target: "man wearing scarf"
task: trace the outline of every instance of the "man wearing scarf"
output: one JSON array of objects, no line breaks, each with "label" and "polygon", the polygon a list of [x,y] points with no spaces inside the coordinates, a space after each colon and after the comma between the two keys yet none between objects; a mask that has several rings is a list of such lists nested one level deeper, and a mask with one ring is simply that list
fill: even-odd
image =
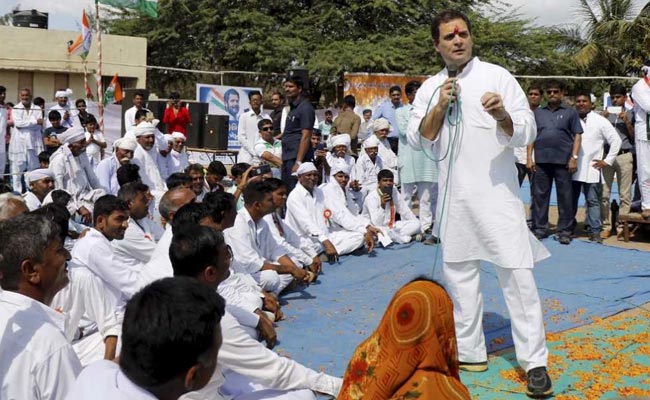
[{"label": "man wearing scarf", "polygon": [[59,135],[62,145],[50,158],[50,168],[54,174],[56,187],[69,193],[72,197],[68,207],[71,214],[78,213],[84,224],[90,224],[92,220],[92,213],[94,202],[106,192],[101,186],[95,174],[85,153],[86,142],[84,129],[79,126],[71,128],[63,134]]},{"label": "man wearing scarf", "polygon": [[54,188],[54,173],[49,169],[38,169],[27,173],[26,174],[26,181],[29,186],[30,190],[23,195],[23,199],[31,212],[41,207],[45,198]]},{"label": "man wearing scarf", "polygon": [[123,165],[129,164],[133,158],[134,152],[138,144],[135,139],[125,136],[115,141],[113,144],[114,151],[112,156],[104,159],[97,165],[97,176],[102,187],[110,194],[117,195],[120,186],[117,180],[117,169]]}]

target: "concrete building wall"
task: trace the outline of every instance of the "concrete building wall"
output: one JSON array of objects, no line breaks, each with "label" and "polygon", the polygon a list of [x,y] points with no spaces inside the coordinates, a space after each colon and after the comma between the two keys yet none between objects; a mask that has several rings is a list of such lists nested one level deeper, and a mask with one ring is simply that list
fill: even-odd
[{"label": "concrete building wall", "polygon": [[[83,78],[84,64],[79,56],[67,56],[67,42],[75,40],[79,32],[0,26],[0,41],[2,49],[0,53],[0,85],[7,87],[7,101],[16,102],[18,98],[20,77],[26,79],[32,74],[33,95],[43,97],[47,101],[52,101],[55,91],[60,88],[55,86],[55,82],[67,79],[69,88],[73,90],[75,99],[84,97],[84,82]],[[142,87],[146,86],[146,39],[142,38],[103,34],[102,39],[102,76],[109,79],[117,73],[120,78],[125,78],[135,86]],[[94,95],[96,96],[96,79],[98,42],[94,31],[92,45],[87,59],[88,79]]]}]

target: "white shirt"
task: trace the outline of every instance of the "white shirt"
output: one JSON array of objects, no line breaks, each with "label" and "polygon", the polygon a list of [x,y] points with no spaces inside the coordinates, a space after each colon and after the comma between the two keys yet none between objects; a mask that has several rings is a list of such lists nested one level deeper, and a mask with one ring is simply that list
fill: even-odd
[{"label": "white shirt", "polygon": [[285,221],[298,235],[322,242],[328,240],[328,228],[325,222],[324,213],[326,208],[325,204],[324,195],[321,189],[315,186],[311,195],[299,182],[295,187],[288,196],[287,203],[287,211]]},{"label": "white shirt", "polygon": [[355,174],[357,179],[363,188],[368,190],[368,191],[376,189],[377,185],[377,175],[383,168],[383,162],[378,153],[374,163],[363,149],[355,165]]},{"label": "white shirt", "polygon": [[[378,147],[378,156],[381,157],[383,164],[386,168],[396,172],[398,164],[398,159],[397,155],[393,152],[387,139],[382,139],[384,140],[380,140],[380,143]],[[397,179],[397,173],[395,177]]]},{"label": "white shirt", "polygon": [[42,117],[42,111],[40,107],[31,103],[27,110],[21,101],[12,108],[12,118],[14,122],[14,127],[9,149],[10,159],[15,160],[26,160],[26,150],[33,150],[37,155],[44,150],[42,134],[42,125],[38,124],[37,120]]},{"label": "white shirt", "polygon": [[[69,103],[62,107],[58,103],[51,107],[48,111],[44,117],[45,129],[52,126],[49,120],[49,111],[56,111],[60,114],[61,118],[61,126],[68,128],[72,127],[74,124],[75,115],[71,112]],[[66,110],[69,114],[69,119],[63,119]]]},{"label": "white shirt", "polygon": [[322,189],[324,193],[325,206],[331,211],[330,224],[330,230],[342,230],[358,232],[364,234],[366,233],[366,227],[370,225],[370,221],[366,216],[359,215],[357,206],[348,189],[342,189],[340,185],[335,180],[331,180],[328,184],[323,185]]},{"label": "white shirt", "polygon": [[86,234],[76,242],[71,252],[72,262],[86,267],[100,278],[110,287],[121,294],[121,298],[118,301],[118,308],[122,308],[128,299],[134,295],[139,289],[138,284],[138,269],[132,266],[125,264],[115,255],[110,242],[102,233],[91,227]]},{"label": "white shirt", "polygon": [[166,158],[167,164],[167,171],[168,175],[179,172],[183,172],[189,164],[188,156],[184,146],[180,153],[173,149],[169,153]]},{"label": "white shirt", "polygon": [[60,148],[55,151],[51,156],[49,169],[54,173],[56,188],[65,190],[74,196],[86,194],[93,190],[102,188],[91,166],[86,154],[82,153],[78,156],[73,156],[67,144],[63,144]]},{"label": "white shirt", "polygon": [[85,400],[89,399],[100,400],[114,400],[118,399],[131,400],[158,400],[154,395],[133,383],[120,369],[119,365],[114,362],[106,360],[101,360],[91,364],[82,371],[65,400]]},{"label": "white shirt", "polygon": [[219,367],[206,387],[199,391],[184,395],[182,399],[195,399],[199,400],[212,399],[218,392],[218,388],[224,380],[220,370],[230,370],[247,377],[253,381],[263,385],[267,388],[284,391],[302,389],[309,389],[334,396],[338,395],[342,383],[342,379],[312,370],[293,360],[283,357],[268,349],[258,341],[251,338],[232,315],[227,310],[221,321],[221,326],[223,338],[217,361]]},{"label": "white shirt", "polygon": [[116,172],[120,165],[114,154],[109,157],[102,160],[97,166],[96,175],[100,184],[106,191],[109,194],[117,195],[119,188],[119,184],[117,180]]},{"label": "white shirt", "polygon": [[650,85],[644,79],[640,79],[632,88],[631,95],[634,101],[635,123],[635,140],[647,141],[650,140],[648,131],[648,127],[650,111]]},{"label": "white shirt", "polygon": [[[68,340],[72,341],[77,338],[82,318],[96,324],[98,331],[103,338],[110,336],[119,336],[121,330],[116,311],[119,293],[109,287],[97,276],[85,267],[71,262],[68,265],[69,284],[56,294],[51,304],[52,308],[62,313],[65,317],[65,335]],[[85,336],[90,332],[84,332]]]},{"label": "white shirt", "polygon": [[[253,151],[254,153],[252,161],[253,164],[259,164],[263,160],[262,156],[266,151],[282,160],[282,148],[281,141],[274,139],[272,144],[265,141],[261,136],[255,144]],[[273,167],[278,167],[273,165]]]},{"label": "white shirt", "polygon": [[609,143],[610,148],[608,153],[604,160],[607,164],[611,166],[615,160],[621,146],[622,141],[616,130],[609,120],[593,112],[589,112],[584,119],[580,119],[583,130],[581,146],[578,154],[577,171],[573,174],[572,179],[576,181],[588,183],[597,183],[601,181],[601,171],[593,167],[593,161],[602,159],[603,153],[603,147],[605,142]]},{"label": "white shirt", "polygon": [[165,162],[165,170],[166,168],[166,161],[159,153],[155,145],[149,150],[145,150],[139,143],[134,152],[134,156],[131,162],[138,165],[140,168],[139,172],[143,183],[149,186],[150,190],[166,191],[166,186],[162,174],[163,170],[160,165]]},{"label": "white shirt", "polygon": [[7,131],[8,115],[7,109],[5,104],[0,104],[0,154],[6,152],[6,146],[5,135]]},{"label": "white shirt", "polygon": [[[99,145],[95,143],[92,143],[86,146],[86,153],[92,166],[95,168],[97,167],[101,160],[101,149]],[[92,134],[95,140],[102,143],[106,143],[103,133],[98,130],[94,130],[96,131]],[[85,132],[86,142],[90,139],[91,134],[87,131]]]},{"label": "white shirt", "polygon": [[271,119],[269,115],[262,110],[260,110],[260,114],[256,114],[252,109],[246,112],[241,114],[239,118],[238,130],[237,135],[237,139],[241,145],[241,147],[238,158],[239,162],[245,162],[250,163],[255,155],[254,147],[260,137],[259,134],[258,122],[264,119]]},{"label": "white shirt", "polygon": [[259,317],[254,311],[263,309],[263,298],[262,289],[249,274],[237,273],[231,270],[228,278],[219,284],[218,288],[218,292],[226,301],[226,308],[238,321],[241,325],[250,327],[254,329],[258,326]]},{"label": "white shirt", "polygon": [[124,118],[124,122],[125,130],[128,131],[132,129],[136,126],[135,121],[135,115],[138,110],[137,106],[132,106],[132,107],[125,111]]},{"label": "white shirt", "polygon": [[[326,152],[326,160],[331,169],[330,170],[330,176],[333,176],[335,171],[334,167],[339,163],[346,165],[349,171],[350,181],[351,182],[357,179],[356,175],[355,166],[355,159],[351,156],[347,154],[342,157],[333,156],[332,152]],[[329,181],[329,179],[326,180]]]},{"label": "white shirt", "polygon": [[169,256],[169,251],[173,235],[171,225],[168,223],[162,236],[156,245],[150,260],[141,269],[138,280],[138,286],[141,288],[154,281],[173,276],[173,268]]},{"label": "white shirt", "polygon": [[261,219],[255,223],[245,206],[237,214],[233,227],[227,229],[223,232],[227,242],[231,247],[233,254],[233,262],[232,267],[236,272],[252,274],[261,270],[265,262],[276,262],[281,256],[286,255],[286,251],[274,238],[265,220]]},{"label": "white shirt", "polygon": [[162,236],[165,231],[149,217],[145,217],[137,221],[133,218],[129,218],[128,227],[122,240],[114,240],[111,243],[115,256],[120,258],[126,264],[141,269],[143,265],[150,261],[156,247],[156,243]]},{"label": "white shirt", "polygon": [[[312,264],[314,258],[317,254],[310,254],[311,246],[305,244],[301,241],[299,236],[274,212],[263,217],[276,241],[280,244],[291,258],[299,261],[304,267]],[[279,224],[282,230],[282,234],[276,225]]]},{"label": "white shirt", "polygon": [[[536,136],[536,126],[533,113],[530,109],[524,92],[511,74],[499,66],[481,61],[475,56],[458,75],[459,95],[462,102],[462,122],[453,155],[438,163],[439,193],[448,197],[446,202],[439,201],[435,225],[440,224],[443,256],[445,262],[463,262],[473,260],[484,260],[505,268],[532,268],[535,262],[547,257],[549,253],[528,229],[523,205],[520,198],[513,148],[527,145],[533,142]],[[436,104],[440,93],[435,90],[448,76],[446,69],[425,81],[417,93],[407,132],[409,144],[419,151],[423,146],[438,159],[442,158],[450,145],[455,129],[450,129],[449,120],[445,118],[435,142],[424,139],[420,140],[419,124],[428,111],[429,104]],[[487,92],[500,93],[506,110],[512,119],[514,131],[512,137],[504,133],[495,120],[484,111],[480,99]],[[442,204],[445,204],[445,213],[441,216]],[[453,159],[453,169],[449,169]]]},{"label": "white shirt", "polygon": [[25,204],[29,210],[29,211],[33,211],[40,208],[42,205],[42,203],[34,193],[30,191],[28,191],[22,195],[23,199],[25,202]]},{"label": "white shirt", "polygon": [[62,399],[68,391],[81,369],[81,365],[69,342],[64,335],[64,316],[39,302],[18,293],[0,290],[0,362],[0,398],[8,400]]},{"label": "white shirt", "polygon": [[[380,192],[376,189],[371,192],[369,192],[364,202],[363,211],[362,215],[369,219],[372,224],[378,227],[387,227],[391,221],[392,215],[391,209],[392,205],[389,201],[384,208],[381,205],[381,201]],[[417,219],[402,197],[398,190],[394,186],[392,189],[392,197],[396,213],[400,214],[401,220],[413,220]]]}]

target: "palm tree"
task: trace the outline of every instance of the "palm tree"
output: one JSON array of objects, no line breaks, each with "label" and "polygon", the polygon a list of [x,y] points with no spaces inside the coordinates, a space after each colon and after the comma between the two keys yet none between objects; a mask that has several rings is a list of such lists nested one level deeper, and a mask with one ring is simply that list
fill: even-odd
[{"label": "palm tree", "polygon": [[578,45],[578,49],[573,58],[577,66],[585,71],[600,75],[628,75],[634,73],[647,56],[647,50],[650,46],[650,0],[640,8],[631,0],[580,0],[578,15],[584,20],[582,33],[574,29],[569,36],[571,40]]}]

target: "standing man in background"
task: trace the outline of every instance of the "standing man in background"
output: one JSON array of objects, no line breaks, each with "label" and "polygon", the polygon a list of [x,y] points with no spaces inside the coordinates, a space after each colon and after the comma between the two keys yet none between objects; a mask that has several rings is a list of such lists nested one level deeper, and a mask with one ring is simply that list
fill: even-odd
[{"label": "standing man in background", "polygon": [[394,85],[389,90],[389,94],[390,100],[383,103],[377,108],[375,115],[375,119],[384,118],[390,123],[390,131],[388,136],[388,140],[392,151],[396,154],[398,153],[399,133],[396,117],[396,110],[402,107],[403,105],[401,101],[402,92],[399,85]]}]

